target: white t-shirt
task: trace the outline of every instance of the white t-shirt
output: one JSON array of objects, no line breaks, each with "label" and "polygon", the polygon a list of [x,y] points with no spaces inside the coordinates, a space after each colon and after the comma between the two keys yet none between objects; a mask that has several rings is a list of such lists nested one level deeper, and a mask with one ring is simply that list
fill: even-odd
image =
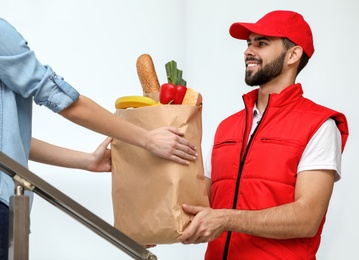
[{"label": "white t-shirt", "polygon": [[[336,125],[335,121],[333,119],[329,119],[324,122],[308,143],[303,153],[297,169],[298,174],[303,171],[312,170],[336,170],[336,176],[335,181],[338,181],[341,177],[341,135],[339,130]],[[211,179],[211,159],[213,144],[205,160],[205,177]],[[251,134],[252,134],[262,116],[255,107],[254,112]]]}]

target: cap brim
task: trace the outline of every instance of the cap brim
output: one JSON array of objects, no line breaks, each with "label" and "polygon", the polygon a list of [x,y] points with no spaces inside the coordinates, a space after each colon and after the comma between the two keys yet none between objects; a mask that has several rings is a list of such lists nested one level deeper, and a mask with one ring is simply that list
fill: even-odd
[{"label": "cap brim", "polygon": [[266,36],[279,37],[284,37],[282,34],[276,31],[270,29],[266,26],[260,25],[262,24],[248,23],[233,23],[230,28],[229,31],[231,36],[238,39],[247,40],[251,32],[262,35]]}]

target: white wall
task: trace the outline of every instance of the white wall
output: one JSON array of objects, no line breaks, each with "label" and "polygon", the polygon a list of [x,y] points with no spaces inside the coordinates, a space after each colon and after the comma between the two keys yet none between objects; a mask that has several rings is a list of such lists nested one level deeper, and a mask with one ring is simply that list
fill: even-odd
[{"label": "white wall", "polygon": [[[158,0],[107,1],[93,0],[48,0],[0,0],[0,17],[7,19],[20,31],[43,64],[49,64],[81,93],[90,97],[108,110],[113,111],[115,99],[120,96],[142,94],[135,67],[136,58],[143,53],[151,53],[161,82],[165,81],[164,64],[173,58],[184,71],[184,76],[190,86],[200,91],[204,97],[203,122],[203,149],[205,153],[210,146],[216,126],[226,116],[242,108],[241,95],[251,89],[244,84],[243,54],[245,43],[231,38],[228,33],[229,26],[236,21],[255,21],[267,12],[276,9],[291,9],[302,13],[313,29],[316,50],[313,57],[298,79],[303,85],[306,96],[322,104],[345,113],[349,121],[350,135],[343,159],[343,178],[336,184],[328,214],[318,259],[342,259],[343,255],[355,257],[357,253],[356,233],[359,229],[359,207],[356,201],[359,195],[356,185],[359,180],[354,163],[359,153],[353,149],[359,145],[358,134],[359,128],[355,105],[358,100],[358,89],[356,77],[359,55],[357,49],[359,19],[357,15],[359,4],[354,0],[316,0],[289,1],[284,0],[249,1],[229,0],[218,1],[212,0],[178,1]],[[130,259],[125,254],[62,212],[36,196],[32,214],[32,233],[30,237],[30,259]],[[108,222],[113,223],[111,199],[111,175],[107,173],[91,173],[30,163],[31,170],[50,183]],[[72,124],[42,107],[35,106],[33,132],[34,136],[52,143],[79,150],[92,151],[105,137]],[[186,246],[177,244],[156,246],[152,251],[161,259],[202,259],[206,245]]]}]

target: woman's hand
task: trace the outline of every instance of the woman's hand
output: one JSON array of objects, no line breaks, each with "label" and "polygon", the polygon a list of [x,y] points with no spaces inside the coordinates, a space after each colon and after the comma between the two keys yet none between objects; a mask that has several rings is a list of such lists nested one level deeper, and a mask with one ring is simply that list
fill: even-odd
[{"label": "woman's hand", "polygon": [[111,142],[112,142],[112,138],[111,137],[107,137],[97,148],[93,153],[89,154],[89,156],[88,171],[99,172],[110,172],[112,168],[111,161],[111,151],[108,147]]},{"label": "woman's hand", "polygon": [[196,147],[183,137],[183,133],[177,128],[173,127],[162,127],[157,129],[156,129],[149,132],[149,139],[145,147],[145,149],[162,158],[169,159],[181,164],[187,164],[191,161],[196,159],[198,155],[196,151]]}]

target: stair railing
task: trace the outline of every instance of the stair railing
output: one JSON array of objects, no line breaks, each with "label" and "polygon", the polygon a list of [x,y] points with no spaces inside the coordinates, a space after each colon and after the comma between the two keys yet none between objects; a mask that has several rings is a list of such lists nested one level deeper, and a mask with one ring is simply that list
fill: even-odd
[{"label": "stair railing", "polygon": [[130,256],[134,259],[145,260],[155,260],[158,258],[145,248],[97,216],[63,193],[30,171],[0,151],[0,170],[14,179],[16,186],[14,194],[10,199],[10,217],[9,221],[10,225],[9,234],[9,260],[27,260],[29,257],[29,230],[30,220],[29,197],[24,193],[25,189],[32,191],[36,194],[74,218],[100,236]]}]

